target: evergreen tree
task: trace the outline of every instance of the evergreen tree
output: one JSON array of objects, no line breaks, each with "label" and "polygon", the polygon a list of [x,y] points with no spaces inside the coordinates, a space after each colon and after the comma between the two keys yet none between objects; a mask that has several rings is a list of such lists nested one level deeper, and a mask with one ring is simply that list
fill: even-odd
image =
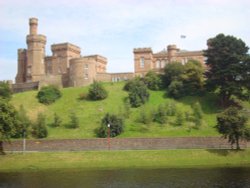
[{"label": "evergreen tree", "polygon": [[59,127],[61,125],[62,121],[60,117],[60,115],[59,117],[57,113],[54,113],[54,120],[52,124],[53,127]]},{"label": "evergreen tree", "polygon": [[106,98],[107,98],[108,94],[108,93],[105,89],[101,84],[101,83],[94,81],[94,83],[90,85],[90,87],[88,93],[88,98],[91,100],[102,100]]},{"label": "evergreen tree", "polygon": [[206,82],[208,90],[218,92],[221,99],[222,105],[228,106],[232,96],[236,96],[241,99],[245,100],[249,99],[250,87],[250,57],[248,54],[249,49],[243,41],[232,36],[225,36],[224,34],[220,34],[215,37],[207,40],[208,48],[205,52],[205,56],[207,57],[207,64],[209,68],[206,74],[207,78]]},{"label": "evergreen tree", "polygon": [[37,119],[36,121],[33,125],[32,130],[32,135],[36,138],[46,138],[48,135],[48,131],[46,127],[46,116],[44,114],[40,113],[37,115]]}]

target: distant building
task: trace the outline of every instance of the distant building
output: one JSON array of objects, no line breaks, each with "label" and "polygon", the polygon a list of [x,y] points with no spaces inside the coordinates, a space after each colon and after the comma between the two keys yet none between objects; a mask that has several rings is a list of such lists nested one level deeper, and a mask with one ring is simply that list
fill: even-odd
[{"label": "distant building", "polygon": [[29,27],[30,31],[26,38],[27,49],[18,49],[18,68],[16,78],[16,83],[12,85],[14,92],[18,92],[40,88],[41,86],[53,84],[62,87],[72,87],[85,86],[91,84],[94,80],[99,81],[114,82],[131,79],[135,76],[139,76],[143,77],[148,71],[152,70],[158,73],[161,73],[166,64],[177,61],[184,64],[189,60],[197,60],[202,63],[204,62],[203,51],[184,51],[180,50],[174,45],[170,45],[162,51],[154,54],[151,48],[136,48],[133,50],[134,56],[134,73],[130,72],[124,73],[106,73],[106,67],[108,62],[106,57],[99,55],[95,55],[81,56],[81,48],[68,42],[51,45],[52,56],[46,56],[45,52],[46,36],[37,33],[38,23],[38,18],[29,18]]},{"label": "distant building", "polygon": [[173,62],[180,62],[183,64],[187,63],[190,60],[196,60],[204,64],[204,60],[203,52],[201,51],[184,51],[177,48],[176,45],[168,45],[167,48],[157,53],[153,53],[152,49],[150,48],[135,48],[133,52],[134,52],[134,65],[135,75],[138,76],[142,76],[142,77],[150,70],[152,70],[158,73],[162,72],[166,64]]}]

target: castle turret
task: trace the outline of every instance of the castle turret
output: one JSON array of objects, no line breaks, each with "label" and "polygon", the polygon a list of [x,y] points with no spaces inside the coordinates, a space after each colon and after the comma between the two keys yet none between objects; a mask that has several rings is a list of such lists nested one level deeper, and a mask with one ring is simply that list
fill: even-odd
[{"label": "castle turret", "polygon": [[175,46],[177,45],[168,45],[167,47],[168,53],[168,57],[171,62],[172,57],[176,56],[176,53],[180,50]]},{"label": "castle turret", "polygon": [[27,50],[25,49],[18,49],[18,68],[16,78],[16,83],[24,83],[26,80],[26,71],[27,55]]},{"label": "castle turret", "polygon": [[45,72],[45,67],[44,62],[45,52],[46,36],[42,35],[38,35],[37,33],[38,19],[36,18],[30,18],[29,22],[30,28],[30,33],[26,38],[26,42],[28,47],[27,52],[27,66],[26,81],[28,82],[33,81],[39,81],[42,76],[44,76]]},{"label": "castle turret", "polygon": [[133,52],[134,52],[134,59],[135,65],[134,63],[135,74],[139,76],[144,76],[147,72],[153,68],[153,56],[152,49],[150,48],[135,48]]}]

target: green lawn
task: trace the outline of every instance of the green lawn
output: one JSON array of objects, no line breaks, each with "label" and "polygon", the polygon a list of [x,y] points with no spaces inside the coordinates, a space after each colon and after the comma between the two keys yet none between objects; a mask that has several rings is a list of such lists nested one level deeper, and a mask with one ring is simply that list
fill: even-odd
[{"label": "green lawn", "polygon": [[12,154],[8,154],[4,156],[0,156],[0,172],[17,171],[35,171],[53,169],[65,169],[69,168],[90,169],[107,169],[130,168],[151,168],[155,169],[160,168],[188,168],[211,167],[230,167],[239,166],[250,167],[250,150],[235,151],[231,150],[193,150],[161,150],[139,151],[97,151],[75,152],[50,152],[28,153],[23,154],[19,153]]},{"label": "green lawn", "polygon": [[[131,108],[130,118],[125,119],[125,132],[118,137],[163,137],[170,136],[174,137],[183,136],[219,136],[215,129],[213,127],[216,123],[216,114],[221,110],[216,103],[216,97],[210,94],[208,94],[202,97],[185,97],[177,101],[164,97],[165,91],[150,91],[150,98],[147,104],[139,108]],[[107,99],[100,101],[79,100],[79,93],[87,93],[89,87],[75,88],[68,88],[62,89],[63,96],[53,104],[48,106],[38,103],[36,97],[37,91],[32,91],[20,93],[14,95],[11,102],[17,108],[22,104],[27,111],[30,118],[34,120],[36,117],[38,112],[43,112],[47,117],[47,124],[51,123],[55,112],[62,118],[63,124],[67,124],[70,121],[68,116],[71,111],[75,112],[79,118],[80,124],[80,128],[76,129],[67,129],[63,126],[56,128],[48,127],[49,133],[48,139],[77,138],[92,138],[96,137],[94,131],[100,124],[101,120],[106,112],[120,114],[124,109],[124,99],[128,96],[127,92],[122,90],[124,83],[120,82],[121,83],[105,83],[104,86],[108,91],[109,95]],[[138,122],[138,117],[142,110],[144,110],[148,113],[157,108],[160,104],[164,105],[175,102],[178,111],[192,113],[191,106],[196,101],[200,102],[204,113],[203,124],[199,130],[191,129],[192,123],[185,121],[183,126],[175,126],[174,123],[177,116],[168,117],[167,123],[162,125],[157,123],[143,124]],[[249,107],[248,103],[245,105]]]}]

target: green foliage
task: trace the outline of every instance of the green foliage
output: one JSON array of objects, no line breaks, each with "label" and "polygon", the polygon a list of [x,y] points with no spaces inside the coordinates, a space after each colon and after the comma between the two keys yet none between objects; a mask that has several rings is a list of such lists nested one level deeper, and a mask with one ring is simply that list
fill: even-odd
[{"label": "green foliage", "polygon": [[158,123],[163,124],[167,122],[167,112],[163,105],[159,105],[157,110],[154,114],[153,121]]},{"label": "green foliage", "polygon": [[69,116],[70,118],[70,123],[66,125],[66,128],[71,128],[72,129],[79,128],[79,119],[76,115],[76,113],[72,111]]},{"label": "green foliage", "polygon": [[172,103],[166,103],[165,106],[166,110],[167,108],[167,112],[166,112],[168,116],[175,116],[175,115],[177,111],[176,105],[175,102],[170,102]]},{"label": "green foliage", "polygon": [[135,80],[131,81],[132,85],[131,83],[129,87],[128,86],[129,92],[129,101],[131,106],[134,107],[138,107],[144,104],[148,101],[150,93],[149,95],[149,93],[146,86],[143,81],[137,80],[139,79],[133,79]]},{"label": "green foliage", "polygon": [[107,98],[108,94],[108,93],[105,89],[101,84],[101,83],[94,81],[94,83],[90,85],[90,87],[88,93],[88,98],[91,100],[102,100],[106,98]]},{"label": "green foliage", "polygon": [[57,127],[61,126],[62,122],[61,118],[60,117],[57,113],[54,113],[54,117],[53,122],[51,125],[53,127]]},{"label": "green foliage", "polygon": [[248,53],[249,48],[246,45],[241,39],[236,38],[233,36],[226,36],[223,34],[218,34],[217,36],[208,40],[208,48],[205,52],[205,56],[207,57],[207,64],[209,68],[206,74],[207,79],[206,84],[208,91],[216,91],[219,95],[221,99],[222,105],[228,106],[232,96],[236,96],[243,100],[248,100],[250,92],[250,57]]},{"label": "green foliage", "polygon": [[133,78],[135,79],[128,80],[125,84],[123,88],[123,90],[128,91],[129,91],[131,90],[139,84],[137,83],[141,81],[141,78],[137,77]]},{"label": "green foliage", "polygon": [[101,126],[100,127],[97,131],[97,136],[103,138],[104,138],[108,136],[108,123],[110,126],[110,137],[115,137],[121,134],[124,130],[124,124],[123,120],[116,115],[107,113],[104,117],[101,122]]},{"label": "green foliage", "polygon": [[11,89],[8,83],[9,82],[0,81],[0,97],[4,98],[5,99],[11,99],[12,93]]},{"label": "green foliage", "polygon": [[20,105],[17,115],[18,120],[18,124],[16,124],[15,129],[16,129],[15,133],[14,133],[10,136],[13,138],[20,138],[24,136],[24,131],[25,133],[25,137],[29,136],[28,135],[28,130],[31,124],[31,122],[28,116],[27,117],[27,113],[23,106],[24,105]]},{"label": "green foliage", "polygon": [[183,125],[184,120],[184,116],[183,112],[179,111],[178,111],[176,115],[176,118],[175,123],[178,127],[179,126]]},{"label": "green foliage", "polygon": [[3,152],[2,143],[2,141],[7,140],[9,139],[11,135],[15,134],[17,125],[18,125],[18,118],[17,113],[15,109],[7,100],[0,97],[0,154],[4,153]]},{"label": "green foliage", "polygon": [[148,88],[148,89],[153,90],[160,90],[162,87],[162,81],[160,75],[156,73],[153,71],[149,71],[145,76],[143,79],[143,80]]},{"label": "green foliage", "polygon": [[181,63],[177,62],[173,62],[168,64],[167,64],[164,69],[163,82],[165,83],[163,83],[165,87],[168,87],[171,83],[171,82],[175,80],[179,80],[181,76],[184,72],[184,67]]},{"label": "green foliage", "polygon": [[51,86],[46,86],[42,87],[40,91],[38,92],[37,97],[40,103],[42,103],[48,105],[55,102],[58,98],[59,99],[62,95],[60,91],[56,86],[50,85]]},{"label": "green foliage", "polygon": [[202,110],[201,106],[199,102],[197,102],[193,105],[192,105],[194,120],[194,121],[196,128],[199,128],[202,124],[203,113]]},{"label": "green foliage", "polygon": [[148,124],[152,122],[152,117],[151,113],[148,113],[145,108],[141,108],[140,111],[138,119],[138,122],[145,124]]},{"label": "green foliage", "polygon": [[202,65],[198,61],[190,60],[185,64],[183,66],[183,64],[176,62],[169,64],[165,67],[165,73],[163,76],[165,84],[163,85],[167,86],[167,91],[169,96],[177,99],[184,96],[189,95],[195,95],[199,94],[203,91],[204,79],[203,72],[204,74],[204,69]]},{"label": "green foliage", "polygon": [[33,137],[38,138],[46,138],[48,135],[48,131],[46,127],[46,116],[44,114],[40,113],[37,115],[37,119],[36,121],[33,125],[32,129],[32,133]]},{"label": "green foliage", "polygon": [[247,120],[246,116],[242,115],[236,107],[230,107],[217,116],[217,124],[215,127],[218,131],[219,133],[223,135],[223,137],[228,139],[232,146],[232,148],[235,143],[236,145],[236,149],[240,149],[239,142],[240,138],[242,140],[250,140],[250,130],[246,125]]}]

